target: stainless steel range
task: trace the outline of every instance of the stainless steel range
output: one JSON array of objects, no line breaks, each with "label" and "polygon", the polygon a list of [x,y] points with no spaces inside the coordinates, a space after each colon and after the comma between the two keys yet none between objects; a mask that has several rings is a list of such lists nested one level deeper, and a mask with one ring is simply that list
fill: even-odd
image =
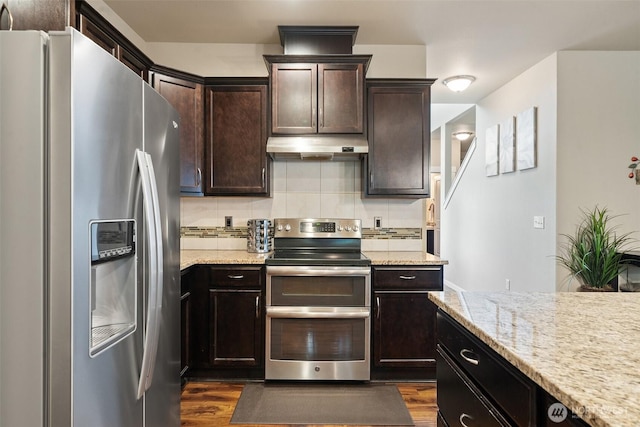
[{"label": "stainless steel range", "polygon": [[370,308],[371,285],[370,260],[361,254],[361,221],[350,219],[274,219],[274,252],[266,261],[266,341],[265,376],[266,380],[370,380]]}]

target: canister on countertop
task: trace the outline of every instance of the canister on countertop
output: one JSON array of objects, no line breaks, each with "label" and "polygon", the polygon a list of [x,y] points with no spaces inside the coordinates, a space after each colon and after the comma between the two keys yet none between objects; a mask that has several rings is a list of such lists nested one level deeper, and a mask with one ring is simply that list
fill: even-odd
[{"label": "canister on countertop", "polygon": [[247,239],[247,251],[254,253],[268,253],[271,249],[271,240],[269,234],[270,220],[266,219],[251,219],[247,221],[248,234]]}]

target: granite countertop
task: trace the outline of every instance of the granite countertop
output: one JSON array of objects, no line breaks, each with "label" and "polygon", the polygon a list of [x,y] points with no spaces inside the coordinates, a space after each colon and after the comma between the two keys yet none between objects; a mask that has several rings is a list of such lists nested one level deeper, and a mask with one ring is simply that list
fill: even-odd
[{"label": "granite countertop", "polygon": [[183,270],[193,265],[200,264],[264,264],[265,260],[269,253],[250,253],[245,250],[180,250],[180,268]]},{"label": "granite countertop", "polygon": [[428,297],[447,313],[571,410],[593,426],[637,426],[640,419],[640,318],[640,294],[626,293],[568,293],[461,292],[448,290],[443,292],[431,292]]},{"label": "granite countertop", "polygon": [[[268,253],[252,253],[242,250],[182,250],[180,253],[180,268],[183,270],[195,264],[264,264]],[[395,251],[391,252],[383,251],[371,251],[363,253],[371,259],[372,265],[446,265],[448,262],[428,253],[416,251]]]}]

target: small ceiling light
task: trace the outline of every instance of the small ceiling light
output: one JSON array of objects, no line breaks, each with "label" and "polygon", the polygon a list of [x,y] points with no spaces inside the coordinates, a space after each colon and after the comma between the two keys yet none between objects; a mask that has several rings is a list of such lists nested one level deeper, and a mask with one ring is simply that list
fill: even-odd
[{"label": "small ceiling light", "polygon": [[465,141],[469,139],[469,138],[473,136],[473,132],[469,131],[458,131],[460,132],[455,132],[454,131],[453,136],[460,141]]},{"label": "small ceiling light", "polygon": [[457,75],[459,76],[454,76],[446,78],[443,82],[449,89],[455,92],[459,92],[463,91],[468,88],[471,83],[475,81],[475,77],[470,75]]}]

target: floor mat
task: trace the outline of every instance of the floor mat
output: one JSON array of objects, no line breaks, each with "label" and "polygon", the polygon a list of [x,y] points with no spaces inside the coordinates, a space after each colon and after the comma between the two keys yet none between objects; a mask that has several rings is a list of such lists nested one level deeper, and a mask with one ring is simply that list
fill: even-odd
[{"label": "floor mat", "polygon": [[395,385],[379,384],[315,384],[249,383],[244,387],[231,420],[231,424],[327,424],[362,425],[413,426],[413,421],[400,393]]}]

